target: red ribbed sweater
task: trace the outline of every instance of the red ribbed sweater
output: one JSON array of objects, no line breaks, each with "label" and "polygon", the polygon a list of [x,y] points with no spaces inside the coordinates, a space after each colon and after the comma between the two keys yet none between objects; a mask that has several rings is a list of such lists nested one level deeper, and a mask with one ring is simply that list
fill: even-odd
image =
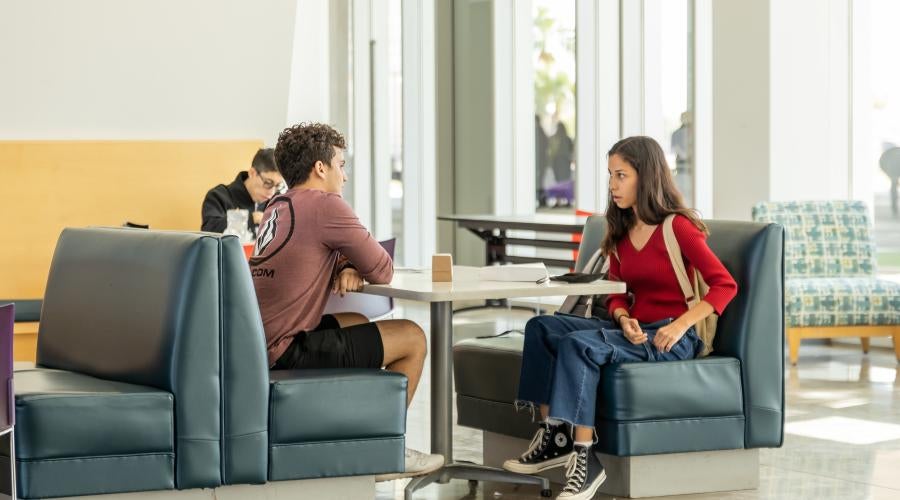
[{"label": "red ribbed sweater", "polygon": [[[610,279],[624,281],[633,296],[633,303],[629,304],[629,300],[626,294],[609,295],[607,305],[610,315],[618,308],[625,308],[631,316],[644,323],[651,323],[667,318],[677,318],[688,310],[685,300],[667,252],[660,223],[656,228],[643,248],[639,252],[627,236],[616,244],[617,255],[611,257],[609,273]],[[689,277],[693,278],[693,274],[698,269],[709,287],[709,292],[702,298],[720,314],[737,293],[737,286],[733,278],[706,243],[706,235],[684,216],[679,215],[673,219],[673,230],[678,241]]]}]

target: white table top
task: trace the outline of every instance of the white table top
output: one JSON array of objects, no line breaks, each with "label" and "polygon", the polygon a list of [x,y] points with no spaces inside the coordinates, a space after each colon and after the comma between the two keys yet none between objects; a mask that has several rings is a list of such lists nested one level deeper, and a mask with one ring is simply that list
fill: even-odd
[{"label": "white table top", "polygon": [[554,296],[624,293],[626,289],[625,283],[603,280],[582,284],[571,284],[552,281],[541,285],[531,282],[517,282],[483,281],[478,279],[478,268],[469,266],[454,266],[454,282],[431,282],[431,269],[419,271],[396,270],[391,283],[386,285],[365,284],[362,293],[426,302],[441,302],[459,300],[477,300],[525,297]]}]

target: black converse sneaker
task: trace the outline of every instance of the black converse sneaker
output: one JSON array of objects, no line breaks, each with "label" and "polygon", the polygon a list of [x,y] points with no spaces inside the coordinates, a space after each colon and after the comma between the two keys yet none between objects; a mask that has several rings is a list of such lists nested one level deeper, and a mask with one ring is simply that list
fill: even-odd
[{"label": "black converse sneaker", "polygon": [[553,426],[546,423],[542,423],[525,453],[518,458],[507,460],[502,467],[508,471],[525,474],[534,474],[545,470],[563,466],[566,462],[573,449],[573,442],[569,435],[567,426],[563,424]]},{"label": "black converse sneaker", "polygon": [[591,447],[575,446],[568,459],[566,472],[567,484],[556,500],[589,500],[593,497],[606,478],[605,470],[597,458]]}]

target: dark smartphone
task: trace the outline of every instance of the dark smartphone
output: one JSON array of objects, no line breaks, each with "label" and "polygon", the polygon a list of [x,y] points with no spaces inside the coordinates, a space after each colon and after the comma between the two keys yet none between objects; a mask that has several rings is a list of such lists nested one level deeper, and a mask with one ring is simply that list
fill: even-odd
[{"label": "dark smartphone", "polygon": [[589,283],[604,278],[603,274],[592,274],[575,272],[572,272],[556,276],[551,276],[549,280],[556,281],[560,281],[568,283]]}]

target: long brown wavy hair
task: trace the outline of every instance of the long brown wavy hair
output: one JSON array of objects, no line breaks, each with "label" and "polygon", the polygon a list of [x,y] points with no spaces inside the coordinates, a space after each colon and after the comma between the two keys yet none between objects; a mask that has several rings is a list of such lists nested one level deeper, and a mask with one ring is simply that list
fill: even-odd
[{"label": "long brown wavy hair", "polygon": [[[682,196],[675,185],[663,151],[659,144],[652,138],[644,136],[632,136],[619,141],[608,151],[608,157],[616,155],[637,170],[638,178],[636,209],[641,221],[650,225],[661,224],[668,215],[675,213],[685,216],[700,230],[708,235],[708,230],[695,211],[686,207]],[[611,192],[609,192],[606,212],[607,230],[601,246],[604,255],[610,255],[618,242],[627,236],[629,231],[636,223],[635,211],[631,208],[621,209],[615,205]]]}]

